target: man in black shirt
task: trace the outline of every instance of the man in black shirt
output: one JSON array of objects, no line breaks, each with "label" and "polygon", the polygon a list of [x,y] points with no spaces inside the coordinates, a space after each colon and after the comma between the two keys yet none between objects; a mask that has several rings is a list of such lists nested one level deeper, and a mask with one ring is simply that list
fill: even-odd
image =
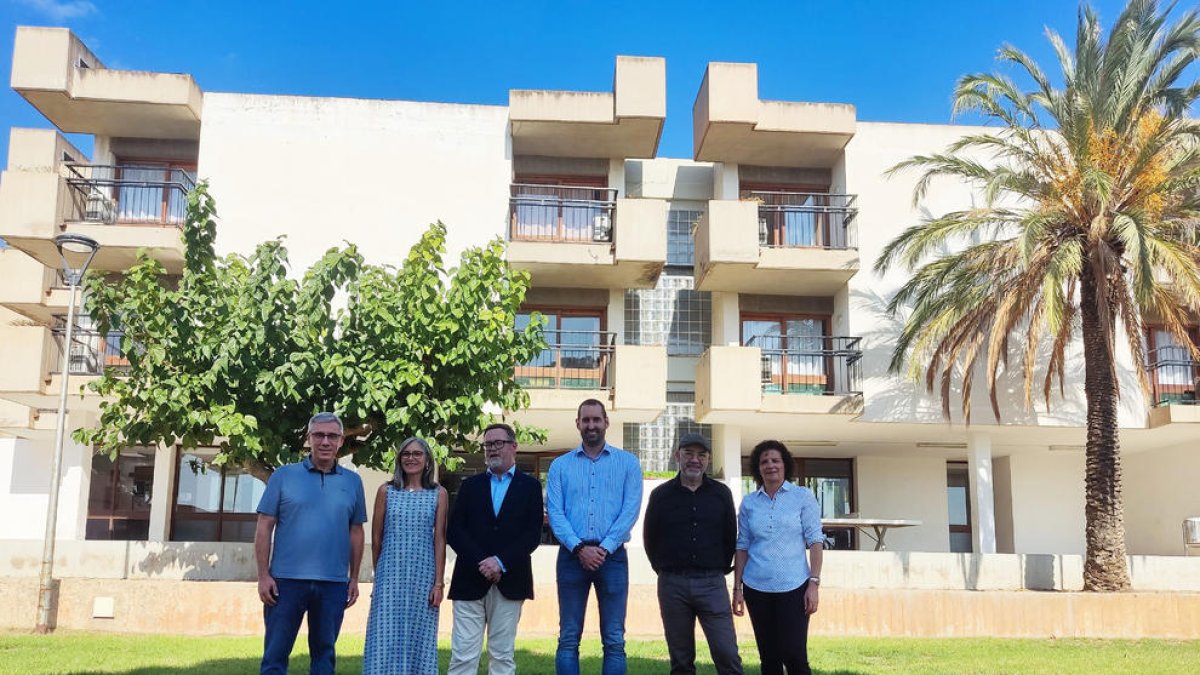
[{"label": "man in black shirt", "polygon": [[649,499],[643,525],[645,550],[652,566],[658,575],[658,597],[671,664],[671,675],[695,673],[695,622],[699,618],[718,674],[743,674],[725,576],[731,571],[736,543],[736,513],[729,487],[705,475],[712,456],[709,441],[699,434],[689,433],[681,437],[676,454],[680,470],[676,477],[653,490]]}]

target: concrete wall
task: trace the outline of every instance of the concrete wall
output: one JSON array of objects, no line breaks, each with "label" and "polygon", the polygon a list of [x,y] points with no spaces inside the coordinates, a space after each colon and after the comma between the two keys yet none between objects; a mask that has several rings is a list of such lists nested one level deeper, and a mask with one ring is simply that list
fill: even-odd
[{"label": "concrete wall", "polygon": [[[1079,558],[1047,556],[978,556],[947,554],[877,554],[879,553],[828,552],[821,611],[810,628],[814,634],[925,637],[1058,637],[1200,639],[1200,594],[1193,589],[1180,592],[1139,592],[1119,594],[1043,593],[1016,590],[1026,579],[1051,581],[1058,590],[1071,589],[1081,576]],[[82,578],[63,574],[57,624],[60,629],[146,633],[260,635],[261,609],[252,581],[196,583],[176,577],[180,566],[162,565],[165,549],[148,552],[145,570],[134,560],[128,578]],[[536,599],[525,604],[519,631],[523,636],[552,635],[557,631],[557,603],[552,571],[555,548],[543,546],[535,557]],[[626,625],[628,635],[661,639],[662,631],[652,573],[636,549],[631,556],[631,584]],[[0,576],[0,629],[27,629],[34,613],[37,580],[36,567],[21,574]],[[1135,590],[1146,576],[1181,581],[1200,579],[1200,559],[1131,558]],[[343,633],[362,634],[369,610],[371,585],[361,588],[361,601],[347,612]],[[189,564],[207,565],[207,560],[231,553],[214,544],[207,553],[194,544]],[[448,637],[452,621],[452,602],[440,611],[440,633]],[[96,618],[93,610],[98,599],[112,601],[113,618]],[[596,610],[592,602],[585,630],[592,636],[597,632]],[[743,640],[752,635],[747,617],[734,621]],[[249,544],[234,552],[243,567],[251,552]],[[963,590],[962,583],[970,578],[983,592]],[[843,585],[846,579],[881,583]]]},{"label": "concrete wall", "polygon": [[1200,455],[1195,441],[1183,445],[1123,455],[1125,520],[1127,543],[1129,550],[1156,555],[1181,555],[1183,551],[1182,522],[1184,518],[1200,516],[1200,490],[1196,481],[1200,473]]},{"label": "concrete wall", "polygon": [[430,222],[441,219],[449,228],[450,263],[456,263],[459,251],[503,234],[512,164],[507,141],[507,109],[503,107],[410,102],[209,93],[205,97],[198,172],[200,179],[210,178],[219,213],[218,244],[221,250],[248,253],[260,241],[286,234],[294,273],[298,275],[330,247],[353,241],[372,262],[398,264]]},{"label": "concrete wall", "polygon": [[[1023,553],[1059,553],[1082,554],[1085,548],[1084,475],[1084,452],[1054,452],[1040,451],[1014,454],[1009,457],[1012,540],[1015,551]],[[1151,551],[1130,547],[1131,552],[1146,553]]]},{"label": "concrete wall", "polygon": [[[923,521],[921,526],[889,530],[885,540],[889,549],[896,551],[918,551],[943,552],[949,550],[947,494],[946,489],[946,462],[942,458],[859,455],[855,461],[857,503],[860,516],[866,518],[916,519]],[[875,543],[867,537],[859,535],[859,549],[871,550]]]},{"label": "concrete wall", "polygon": [[[13,438],[0,438],[0,511],[11,516],[0,520],[0,541],[5,541],[4,548],[11,553],[10,540],[36,539],[39,552],[36,560],[40,562],[40,548],[45,529],[50,479],[50,464],[53,440],[32,440]],[[64,448],[56,538],[61,544],[66,540],[84,539],[90,472],[90,451],[68,440]]]}]

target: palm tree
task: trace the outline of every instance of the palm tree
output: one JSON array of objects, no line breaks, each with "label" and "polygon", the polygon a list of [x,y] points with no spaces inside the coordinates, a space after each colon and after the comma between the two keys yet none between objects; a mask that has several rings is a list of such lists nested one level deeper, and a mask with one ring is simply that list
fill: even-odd
[{"label": "palm tree", "polygon": [[892,355],[891,369],[924,379],[929,392],[939,387],[945,416],[949,417],[951,385],[959,372],[964,420],[969,424],[972,381],[978,368],[986,375],[994,415],[1000,419],[996,388],[998,373],[1009,368],[1010,343],[1020,355],[1026,406],[1031,406],[1037,378],[1048,407],[1056,380],[1062,396],[1067,347],[1080,334],[1085,367],[1086,425],[1086,552],[1084,588],[1092,591],[1128,590],[1117,417],[1116,344],[1123,328],[1145,396],[1149,389],[1142,336],[1142,317],[1154,317],[1200,360],[1186,329],[1200,311],[1200,248],[1197,236],[1200,199],[1200,125],[1184,116],[1200,95],[1200,80],[1181,81],[1200,56],[1200,14],[1188,10],[1172,26],[1155,0],[1131,0],[1105,38],[1094,10],[1081,7],[1074,52],[1052,30],[1047,32],[1062,71],[1058,88],[1028,55],[1006,44],[997,57],[1033,81],[1029,92],[1004,74],[978,74],[961,77],[954,94],[954,112],[974,111],[999,124],[997,132],[966,136],[938,154],[911,157],[889,171],[922,170],[914,195],[917,204],[934,178],[951,176],[980,190],[982,206],[937,216],[909,228],[887,245],[874,266],[877,273],[901,266],[913,275],[888,304],[890,313],[912,308]]}]

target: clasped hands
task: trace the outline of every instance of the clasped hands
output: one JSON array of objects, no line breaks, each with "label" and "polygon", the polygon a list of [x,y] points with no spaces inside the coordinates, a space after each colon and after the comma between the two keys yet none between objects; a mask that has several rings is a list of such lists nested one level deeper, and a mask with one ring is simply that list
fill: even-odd
[{"label": "clasped hands", "polygon": [[577,555],[583,568],[588,571],[596,571],[603,565],[606,560],[608,553],[604,548],[598,545],[584,545],[579,550]]},{"label": "clasped hands", "polygon": [[489,556],[478,563],[478,570],[481,575],[491,583],[495,584],[499,582],[503,574],[499,561],[495,556]]}]

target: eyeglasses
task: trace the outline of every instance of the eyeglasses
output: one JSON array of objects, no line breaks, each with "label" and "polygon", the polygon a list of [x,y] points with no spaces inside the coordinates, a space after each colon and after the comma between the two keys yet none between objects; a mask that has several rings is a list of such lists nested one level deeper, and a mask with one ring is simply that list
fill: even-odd
[{"label": "eyeglasses", "polygon": [[425,453],[421,450],[414,451],[404,451],[398,454],[401,459],[423,458]]},{"label": "eyeglasses", "polygon": [[342,438],[342,434],[336,433],[310,432],[309,437],[313,440],[318,442],[331,441],[335,441]]},{"label": "eyeglasses", "polygon": [[485,450],[498,450],[502,448],[506,445],[515,442],[510,440],[497,440],[493,441],[487,441],[481,444]]}]

